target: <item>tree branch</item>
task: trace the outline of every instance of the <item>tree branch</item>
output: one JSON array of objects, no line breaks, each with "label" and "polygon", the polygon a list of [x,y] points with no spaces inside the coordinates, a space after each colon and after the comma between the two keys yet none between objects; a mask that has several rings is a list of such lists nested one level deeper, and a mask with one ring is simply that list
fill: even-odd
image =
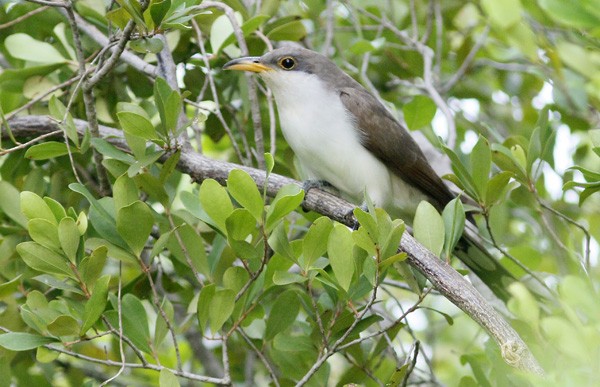
[{"label": "tree branch", "polygon": [[[501,349],[502,356],[507,363],[516,368],[538,374],[543,374],[543,370],[518,334],[488,302],[476,291],[474,287],[449,265],[445,261],[441,260],[416,241],[410,234],[404,233],[398,250],[408,254],[407,262],[424,274],[439,292],[468,315],[491,335]],[[264,171],[223,161],[214,160],[184,148],[177,169],[187,174],[197,183],[211,177],[224,185],[230,172],[235,169],[242,169],[251,176],[260,188],[266,184],[266,191],[269,196],[274,196],[284,185],[293,184],[301,186],[301,182],[271,173],[267,183]],[[305,196],[304,207],[327,216],[341,223],[352,226],[356,223],[351,213],[355,206],[342,199],[323,191],[312,189]],[[20,137],[36,137],[59,128],[50,118],[42,116],[25,116],[14,118],[8,121],[14,135]],[[101,136],[117,147],[127,150],[126,142],[121,136],[121,131],[100,125]],[[84,133],[87,123],[81,120],[74,120],[80,135]]]}]

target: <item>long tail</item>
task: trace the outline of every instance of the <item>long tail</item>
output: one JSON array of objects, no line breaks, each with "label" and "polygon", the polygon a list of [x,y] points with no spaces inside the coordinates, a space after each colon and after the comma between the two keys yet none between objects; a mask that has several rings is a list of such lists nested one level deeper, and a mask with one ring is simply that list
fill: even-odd
[{"label": "long tail", "polygon": [[506,302],[511,296],[507,289],[509,285],[518,280],[504,267],[498,261],[486,248],[480,241],[466,229],[464,234],[457,246],[454,253],[460,260],[482,280],[497,297]]}]

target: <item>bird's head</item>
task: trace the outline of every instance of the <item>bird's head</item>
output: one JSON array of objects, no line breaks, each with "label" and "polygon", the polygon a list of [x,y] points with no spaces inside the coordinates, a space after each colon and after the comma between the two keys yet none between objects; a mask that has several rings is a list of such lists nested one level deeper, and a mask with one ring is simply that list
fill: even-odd
[{"label": "bird's head", "polygon": [[274,50],[259,57],[244,57],[231,60],[222,67],[226,70],[237,70],[254,72],[260,75],[270,87],[275,89],[282,88],[288,90],[293,86],[297,87],[303,84],[305,80],[316,77],[326,83],[333,83],[339,87],[354,81],[326,57],[314,51],[298,47],[285,46]]}]

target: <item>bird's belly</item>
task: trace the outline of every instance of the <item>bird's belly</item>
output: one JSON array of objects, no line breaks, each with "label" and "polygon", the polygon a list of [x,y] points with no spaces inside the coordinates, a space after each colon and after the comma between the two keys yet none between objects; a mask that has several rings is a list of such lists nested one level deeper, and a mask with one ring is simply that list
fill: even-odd
[{"label": "bird's belly", "polygon": [[357,204],[363,204],[365,192],[376,206],[384,208],[393,215],[411,221],[418,203],[426,197],[394,174],[378,159],[361,144],[358,136],[350,121],[343,122],[328,120],[324,116],[313,121],[309,118],[299,116],[292,120],[293,116],[287,115],[287,119],[282,121],[282,127],[285,138],[296,154],[306,178],[324,180],[333,185],[347,199]]}]

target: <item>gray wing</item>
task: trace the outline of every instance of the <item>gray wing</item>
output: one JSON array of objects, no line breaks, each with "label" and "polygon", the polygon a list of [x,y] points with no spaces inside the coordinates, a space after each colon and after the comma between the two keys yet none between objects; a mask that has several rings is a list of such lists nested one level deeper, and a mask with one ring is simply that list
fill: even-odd
[{"label": "gray wing", "polygon": [[340,89],[340,97],[346,109],[355,115],[361,133],[362,145],[371,152],[399,177],[406,182],[417,188],[432,199],[432,204],[440,210],[455,197],[432,168],[418,145],[407,131],[387,110],[377,99],[365,90],[349,87]]}]

